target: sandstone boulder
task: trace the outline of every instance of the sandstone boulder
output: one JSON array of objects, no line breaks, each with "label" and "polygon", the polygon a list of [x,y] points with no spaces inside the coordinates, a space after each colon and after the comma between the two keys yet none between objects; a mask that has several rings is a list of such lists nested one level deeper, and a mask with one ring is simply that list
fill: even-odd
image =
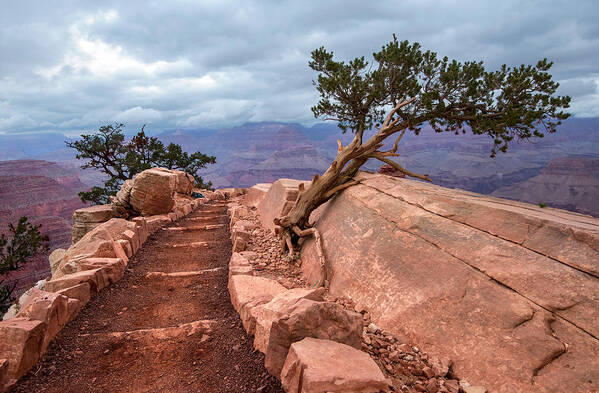
[{"label": "sandstone boulder", "polygon": [[91,286],[89,282],[82,282],[82,283],[57,291],[56,293],[67,297],[70,299],[77,299],[80,303],[80,307],[85,306],[89,301],[91,297]]},{"label": "sandstone boulder", "polygon": [[319,302],[307,299],[300,299],[286,314],[272,320],[271,325],[268,344],[265,356],[265,365],[270,374],[279,378],[291,344],[307,337],[326,339],[335,341],[349,345],[355,348],[361,348],[361,342],[363,322],[361,314],[344,310],[339,304],[327,302]]},{"label": "sandstone boulder", "polygon": [[107,221],[116,216],[115,214],[113,205],[97,205],[76,210],[73,214],[73,219],[74,223],[72,229],[72,243],[74,244],[82,238],[87,233],[102,223]]},{"label": "sandstone boulder", "polygon": [[311,338],[304,338],[303,340],[293,343],[290,347],[281,375],[282,386],[287,393],[319,393],[323,392],[362,393],[375,393],[388,390],[388,383],[375,362],[365,353],[350,346],[333,341]]},{"label": "sandstone boulder", "polygon": [[230,276],[228,285],[231,302],[235,310],[239,313],[246,304],[253,300],[257,300],[258,299],[264,302],[268,302],[276,295],[285,291],[287,289],[277,282],[263,277],[258,277],[242,275]]},{"label": "sandstone boulder", "polygon": [[271,183],[259,183],[248,189],[242,201],[246,206],[256,208],[260,204],[264,197],[271,187]]},{"label": "sandstone boulder", "polygon": [[195,180],[193,176],[182,171],[178,170],[171,171],[176,175],[176,183],[175,192],[187,195],[191,195],[195,182]]},{"label": "sandstone boulder", "polygon": [[46,283],[46,290],[50,292],[57,292],[77,285],[83,283],[89,283],[91,292],[96,292],[103,288],[109,284],[106,274],[102,272],[102,268],[82,271],[65,275],[59,278],[53,279]]},{"label": "sandstone boulder", "polygon": [[9,320],[0,322],[0,353],[8,362],[7,380],[17,379],[24,375],[38,360],[42,352],[42,348],[44,341],[45,322],[37,320],[31,320],[27,318],[13,318]]},{"label": "sandstone boulder", "polygon": [[45,352],[50,342],[56,335],[66,324],[69,318],[68,307],[68,297],[58,294],[34,289],[17,315],[17,318],[26,318],[44,322],[45,326],[43,343],[41,349],[41,353]]},{"label": "sandstone boulder", "polygon": [[144,244],[147,239],[148,235],[148,230],[147,225],[146,218],[142,217],[136,217],[131,220],[136,224],[138,234],[140,241],[140,246]]},{"label": "sandstone boulder", "polygon": [[229,280],[232,275],[253,275],[253,269],[249,261],[242,255],[236,252],[233,252],[229,264]]},{"label": "sandstone boulder", "polygon": [[78,266],[79,271],[86,271],[91,270],[102,269],[104,276],[108,281],[109,283],[113,283],[121,279],[124,273],[126,265],[124,261],[120,258],[87,258],[79,261]]},{"label": "sandstone boulder", "polygon": [[263,353],[266,353],[269,341],[271,326],[274,321],[279,319],[289,313],[299,300],[303,299],[307,299],[315,301],[323,301],[324,287],[307,289],[303,288],[298,288],[290,289],[277,295],[269,302],[251,309],[248,313],[249,317],[246,322],[247,326],[246,329],[250,334],[254,334],[254,347]]},{"label": "sandstone boulder", "polygon": [[289,179],[280,179],[273,183],[258,206],[258,211],[262,224],[265,228],[274,229],[273,219],[287,213],[291,208],[297,198],[299,192],[298,188],[301,183],[303,183],[305,187],[309,187],[311,183],[310,181],[304,181]]},{"label": "sandstone boulder", "polygon": [[115,241],[109,231],[103,228],[104,225],[109,225],[109,221],[101,225],[85,235],[82,239],[67,250],[53,276],[55,278],[78,271],[77,266],[77,262],[82,259],[94,257],[111,258],[120,258],[128,262],[126,254],[121,245]]},{"label": "sandstone boulder", "polygon": [[146,218],[148,233],[151,234],[153,233],[160,228],[172,222],[171,218],[167,215],[159,215],[155,216],[151,216]]},{"label": "sandstone boulder", "polygon": [[174,205],[174,193],[176,188],[177,176],[169,170],[161,168],[152,168],[137,174],[133,180],[133,184],[130,193],[129,203],[134,210],[143,216],[148,216],[166,214],[170,212]]}]

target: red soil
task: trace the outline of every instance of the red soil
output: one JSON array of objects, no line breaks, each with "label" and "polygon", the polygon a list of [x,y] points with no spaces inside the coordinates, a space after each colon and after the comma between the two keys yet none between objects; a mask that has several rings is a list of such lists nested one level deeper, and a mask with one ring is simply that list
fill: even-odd
[{"label": "red soil", "polygon": [[[278,382],[268,375],[264,367],[264,356],[253,349],[252,338],[245,333],[238,316],[231,306],[227,289],[227,267],[231,252],[225,204],[214,203],[204,205],[187,217],[170,225],[178,227],[198,226],[198,222],[190,219],[196,217],[212,217],[201,224],[226,224],[221,227],[202,231],[177,231],[161,230],[151,236],[131,261],[123,279],[96,295],[72,322],[56,337],[44,359],[25,376],[12,391],[17,392],[112,392],[249,392],[276,393],[283,392]],[[173,273],[189,271],[204,272],[184,277],[146,277],[151,272]],[[173,248],[174,244],[208,241],[208,247],[192,248],[187,247]],[[203,321],[198,334],[188,334],[189,322]]]}]

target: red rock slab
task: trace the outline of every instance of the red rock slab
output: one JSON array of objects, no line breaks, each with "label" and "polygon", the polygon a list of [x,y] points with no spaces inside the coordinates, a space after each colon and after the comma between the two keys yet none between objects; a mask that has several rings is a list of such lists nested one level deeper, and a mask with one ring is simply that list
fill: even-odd
[{"label": "red rock slab", "polygon": [[82,283],[89,283],[92,292],[96,292],[108,285],[109,283],[104,274],[101,272],[103,268],[98,268],[98,269],[82,271],[66,275],[59,278],[48,281],[46,283],[45,289],[50,292],[57,292],[64,289],[69,288]]},{"label": "red rock slab", "polygon": [[283,212],[287,202],[292,203],[296,200],[298,193],[298,187],[303,182],[305,187],[309,187],[311,182],[289,179],[280,179],[273,183],[258,206],[258,214],[260,215],[261,223],[265,228],[274,229],[273,219],[280,216]]},{"label": "red rock slab", "polygon": [[593,275],[599,278],[599,219],[558,209],[548,209],[526,203],[491,197],[460,190],[443,188],[417,181],[361,173],[358,177],[364,184],[430,212],[481,230],[503,239],[511,241],[531,250],[550,257]]},{"label": "red rock slab", "polygon": [[85,306],[89,301],[91,297],[91,287],[89,282],[85,282],[66,288],[56,292],[58,294],[66,296],[70,299],[75,299],[80,301],[80,307]]},{"label": "red rock slab", "polygon": [[271,186],[271,183],[259,183],[247,189],[247,192],[242,200],[242,203],[249,207],[257,207],[264,198],[266,194],[269,190]]},{"label": "red rock slab", "polygon": [[230,276],[228,286],[231,302],[235,310],[239,313],[246,304],[252,300],[261,299],[267,302],[271,300],[276,295],[286,291],[287,289],[277,282],[273,280],[262,277],[258,277],[243,275]]},{"label": "red rock slab", "polygon": [[290,345],[307,337],[327,339],[343,343],[359,349],[361,345],[363,322],[361,314],[347,311],[337,304],[329,302],[319,302],[307,299],[300,299],[283,315],[273,318],[270,329],[268,343],[265,355],[265,365],[270,374],[280,379],[282,370]]},{"label": "red rock slab", "polygon": [[69,319],[68,298],[57,293],[53,293],[39,290],[34,288],[27,299],[22,306],[16,318],[27,318],[33,320],[43,321],[45,325],[44,340],[40,352],[44,354],[50,342],[63,327],[65,326]]},{"label": "red rock slab", "polygon": [[[597,337],[599,336],[599,293],[599,279],[526,248],[483,231],[437,215],[421,208],[396,199],[369,187],[359,186],[349,191],[347,195],[363,202],[366,207],[383,214],[385,218],[395,223],[398,229],[414,234],[467,264],[479,270],[548,310],[552,311]],[[394,209],[387,208],[394,205]]]},{"label": "red rock slab", "polygon": [[319,393],[323,392],[362,393],[376,393],[388,389],[389,385],[382,372],[368,354],[352,347],[335,341],[318,339],[308,337],[291,345],[281,375],[281,379],[283,387],[287,393]]},{"label": "red rock slab", "polygon": [[[596,353],[597,338],[566,320],[568,310],[554,310],[557,315],[540,306],[542,298],[531,299],[539,285],[534,282],[537,273],[540,281],[555,271],[549,264],[546,271],[535,267],[535,260],[526,257],[522,266],[509,262],[513,257],[506,257],[515,243],[500,239],[510,246],[488,252],[488,260],[496,263],[486,265],[483,251],[490,243],[489,233],[478,231],[474,237],[471,226],[454,227],[450,219],[443,225],[431,219],[429,211],[412,209],[402,201],[387,196],[390,191],[365,192],[370,188],[360,184],[346,190],[333,199],[316,224],[322,234],[327,262],[330,268],[330,290],[333,295],[350,297],[368,309],[375,323],[384,329],[415,342],[431,355],[439,357],[451,356],[453,363],[453,371],[459,377],[497,392],[564,392],[579,391],[589,380],[578,379],[587,369],[595,376],[599,369]],[[312,240],[307,240],[302,251],[302,268],[309,280],[318,279],[320,267]],[[571,326],[572,336],[556,338],[548,327],[552,318]],[[561,288],[568,288],[569,283],[546,281],[547,301],[552,293],[559,302]],[[570,381],[561,385],[550,386],[532,382],[539,369],[553,374],[542,381]],[[568,354],[568,367],[555,368],[542,365],[559,364]],[[581,323],[585,314],[579,312],[572,317]],[[528,284],[513,290],[519,280],[526,280]],[[591,298],[584,288],[580,288],[581,298]],[[567,354],[561,354],[564,344],[569,344]],[[436,187],[441,194],[453,191]],[[502,275],[496,269],[506,267]],[[555,265],[566,266],[554,260]],[[466,252],[475,257],[468,259]],[[384,196],[391,198],[383,203]]]},{"label": "red rock slab", "polygon": [[45,326],[44,322],[37,320],[31,320],[27,318],[13,318],[9,320],[0,322],[0,352],[3,358],[8,361],[8,370],[6,376],[7,380],[17,379],[24,375],[38,360],[42,352],[42,348],[44,340]]},{"label": "red rock slab", "polygon": [[53,276],[54,278],[58,278],[66,274],[77,272],[77,260],[93,257],[123,258],[123,260],[128,261],[126,254],[120,244],[115,241],[109,231],[99,226],[87,234],[78,242],[70,247],[66,252]]},{"label": "red rock slab", "polygon": [[87,258],[80,261],[78,265],[80,271],[102,269],[102,272],[105,273],[106,277],[110,283],[114,283],[122,278],[126,265],[124,261],[120,258]]},{"label": "red rock slab", "polygon": [[247,330],[249,334],[254,334],[254,347],[263,353],[266,353],[269,341],[270,331],[273,321],[280,319],[284,315],[289,314],[293,306],[301,299],[307,299],[315,301],[323,301],[324,288],[293,288],[277,295],[269,302],[253,308],[248,312],[251,325],[255,326],[254,329]]}]

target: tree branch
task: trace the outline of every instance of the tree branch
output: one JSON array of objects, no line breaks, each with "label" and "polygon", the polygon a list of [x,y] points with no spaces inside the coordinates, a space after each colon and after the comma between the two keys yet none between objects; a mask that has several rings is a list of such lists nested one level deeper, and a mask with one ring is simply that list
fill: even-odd
[{"label": "tree branch", "polygon": [[402,172],[408,176],[421,179],[432,183],[432,181],[427,174],[423,175],[412,172],[404,168],[399,164],[385,157],[379,152],[372,153],[370,156],[379,160],[389,165]]}]

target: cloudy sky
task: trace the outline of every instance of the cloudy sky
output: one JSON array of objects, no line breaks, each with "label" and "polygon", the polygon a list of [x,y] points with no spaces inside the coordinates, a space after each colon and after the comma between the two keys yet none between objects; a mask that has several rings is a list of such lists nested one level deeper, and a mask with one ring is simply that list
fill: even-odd
[{"label": "cloudy sky", "polygon": [[534,63],[544,56],[555,62],[553,73],[562,86],[559,93],[573,96],[572,112],[579,117],[599,116],[599,2],[594,0],[558,1],[509,0],[495,1],[453,1],[431,0],[373,1],[275,0],[230,2],[225,0],[169,1],[26,1],[0,0],[0,133],[58,131],[74,134],[97,129],[100,125],[114,121],[125,122],[131,131],[146,122],[153,133],[168,128],[191,128],[229,126],[249,121],[271,120],[309,124],[315,121],[309,109],[318,99],[311,82],[315,75],[307,66],[311,50],[323,45],[343,58],[368,55],[390,40],[394,32],[402,39],[420,42],[424,48],[461,60],[483,60],[491,69],[501,64]]}]

